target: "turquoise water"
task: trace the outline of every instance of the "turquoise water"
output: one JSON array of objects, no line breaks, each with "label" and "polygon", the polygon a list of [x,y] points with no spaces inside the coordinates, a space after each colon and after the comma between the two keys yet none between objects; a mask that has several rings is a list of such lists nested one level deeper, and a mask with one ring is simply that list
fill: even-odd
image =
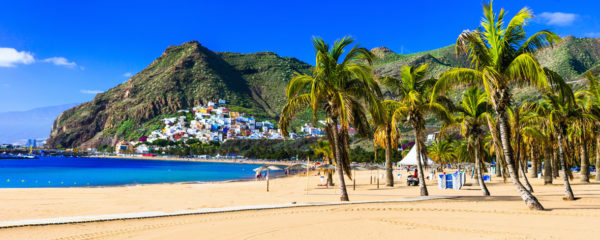
[{"label": "turquoise water", "polygon": [[41,157],[37,159],[0,159],[0,188],[22,188],[55,187],[99,186],[114,185],[160,183],[198,181],[222,181],[229,180],[250,179],[254,177],[253,169],[259,166],[254,164],[218,163],[171,161],[94,158],[49,157]]}]

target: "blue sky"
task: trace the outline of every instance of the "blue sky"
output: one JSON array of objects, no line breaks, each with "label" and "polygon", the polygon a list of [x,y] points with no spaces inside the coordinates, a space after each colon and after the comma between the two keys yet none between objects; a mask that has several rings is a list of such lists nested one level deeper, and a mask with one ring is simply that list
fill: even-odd
[{"label": "blue sky", "polygon": [[[330,42],[349,34],[367,48],[386,46],[397,52],[410,53],[451,45],[462,30],[477,28],[482,14],[481,1],[271,1],[41,1],[4,1],[0,10],[0,103],[0,112],[25,110],[37,107],[89,101],[97,94],[125,81],[133,74],[140,71],[161,54],[167,46],[195,40],[214,51],[250,52],[272,51],[284,56],[296,57],[311,64],[314,60],[311,42],[311,36],[320,36]],[[551,29],[563,36],[600,37],[600,18],[597,11],[600,6],[596,1],[570,1],[556,0],[534,1],[513,1],[499,0],[494,3],[496,9],[505,8],[511,17],[524,6],[531,8],[537,16],[529,26],[529,30]]]}]

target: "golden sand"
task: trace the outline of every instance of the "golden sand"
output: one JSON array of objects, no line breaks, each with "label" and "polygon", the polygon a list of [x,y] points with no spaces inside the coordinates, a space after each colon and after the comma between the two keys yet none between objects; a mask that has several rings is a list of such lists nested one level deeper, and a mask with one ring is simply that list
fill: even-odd
[{"label": "golden sand", "polygon": [[[527,209],[511,183],[503,183],[497,178],[487,185],[493,197],[482,197],[478,186],[466,186],[461,190],[440,190],[434,182],[427,183],[431,196],[463,196],[458,199],[395,203],[379,203],[248,211],[147,219],[0,229],[0,239],[385,239],[408,238],[435,239],[593,239],[600,234],[600,183],[582,184],[576,179],[573,186],[577,201],[563,201],[562,181],[555,180],[555,185],[543,185],[543,180],[531,179],[536,195],[548,211],[531,211]],[[340,190],[333,188],[316,187],[320,180],[317,176],[308,177],[309,192],[306,191],[307,178],[297,176],[270,180],[270,192],[266,192],[266,182],[258,181],[200,184],[163,184],[93,188],[0,189],[0,221],[155,211],[169,212],[201,208],[269,204],[324,202],[338,202]],[[407,187],[404,181],[398,182],[394,188],[369,184],[371,171],[358,172],[356,191],[352,187],[352,181],[347,179],[350,200],[355,201],[394,199],[419,196],[419,187]],[[471,179],[467,179],[467,184],[473,183]]]}]

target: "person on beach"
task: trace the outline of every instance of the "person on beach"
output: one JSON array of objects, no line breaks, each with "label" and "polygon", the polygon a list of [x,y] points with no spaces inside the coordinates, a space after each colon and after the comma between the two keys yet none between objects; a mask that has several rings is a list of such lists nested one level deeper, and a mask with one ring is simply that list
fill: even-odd
[{"label": "person on beach", "polygon": [[259,171],[257,172],[256,173],[256,180],[260,180],[262,177],[262,175],[260,171]]}]

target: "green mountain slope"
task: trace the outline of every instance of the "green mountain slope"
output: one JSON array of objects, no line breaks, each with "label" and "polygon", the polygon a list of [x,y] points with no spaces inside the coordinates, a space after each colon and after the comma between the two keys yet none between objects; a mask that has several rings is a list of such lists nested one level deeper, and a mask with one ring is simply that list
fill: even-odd
[{"label": "green mountain slope", "polygon": [[563,38],[561,42],[552,48],[550,48],[540,51],[537,55],[538,60],[542,65],[555,71],[568,80],[575,80],[588,70],[599,65],[600,65],[600,38],[576,38],[572,36],[568,36]]},{"label": "green mountain slope", "polygon": [[193,41],[182,45],[169,47],[165,52],[145,69],[126,82],[96,96],[93,100],[66,111],[55,120],[48,143],[52,146],[76,146],[84,148],[113,143],[120,139],[140,136],[160,127],[159,120],[162,116],[172,114],[180,109],[184,109],[213,100],[225,99],[232,108],[263,118],[276,118],[285,98],[281,96],[294,71],[308,72],[311,66],[292,58],[282,58],[273,53],[240,54],[228,53],[215,53]]},{"label": "green mountain slope", "polygon": [[271,117],[277,117],[286,101],[285,91],[290,78],[295,72],[304,73],[310,73],[311,66],[295,58],[281,57],[272,52],[262,52],[250,54],[244,54],[223,52],[217,54],[224,60],[230,64],[234,69],[240,73],[251,93],[254,100],[261,105],[261,109],[267,111]]},{"label": "green mountain slope", "polygon": [[[600,64],[600,38],[576,38],[572,36],[567,36],[559,43],[552,48],[545,49],[536,54],[537,58],[542,65],[551,69],[557,72],[567,80],[573,80],[581,78],[581,75],[590,69],[597,68]],[[376,69],[376,73],[382,76],[393,75],[397,75],[400,67],[407,64],[431,63],[432,76],[436,77],[449,67],[469,67],[469,63],[465,56],[456,56],[455,51],[455,45],[451,45],[445,47],[428,51],[404,55],[398,54],[392,52],[381,56],[379,60],[375,62]]]}]

